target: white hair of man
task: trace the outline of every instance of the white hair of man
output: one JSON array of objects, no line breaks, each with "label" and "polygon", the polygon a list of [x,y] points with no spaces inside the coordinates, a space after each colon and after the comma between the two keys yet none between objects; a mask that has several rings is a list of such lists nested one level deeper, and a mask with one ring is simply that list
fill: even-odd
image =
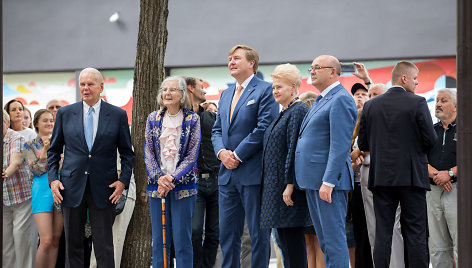
[{"label": "white hair of man", "polygon": [[458,104],[457,103],[457,89],[455,88],[442,88],[438,90],[437,89],[437,94],[444,93],[446,92],[450,94],[451,99],[454,105]]},{"label": "white hair of man", "polygon": [[377,87],[383,91],[384,94],[387,90],[388,89],[386,85],[381,83],[377,83],[379,84],[375,84],[371,85],[371,87],[369,89],[376,87]]},{"label": "white hair of man", "polygon": [[81,76],[87,73],[91,73],[95,74],[96,78],[98,83],[101,84],[103,83],[103,77],[101,73],[96,69],[91,67],[87,67],[81,71],[79,75],[79,80]]}]

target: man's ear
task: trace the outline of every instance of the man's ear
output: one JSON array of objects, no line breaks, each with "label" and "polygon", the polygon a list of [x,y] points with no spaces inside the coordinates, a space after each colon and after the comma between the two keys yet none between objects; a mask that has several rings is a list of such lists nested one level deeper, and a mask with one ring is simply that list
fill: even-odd
[{"label": "man's ear", "polygon": [[406,84],[406,78],[407,80],[406,75],[402,75],[401,80],[402,78],[402,84]]},{"label": "man's ear", "polygon": [[253,60],[249,62],[252,64],[250,65],[251,69],[253,69],[255,64],[255,61]]},{"label": "man's ear", "polygon": [[187,85],[187,88],[190,93],[193,94],[194,90],[194,89],[191,85]]}]

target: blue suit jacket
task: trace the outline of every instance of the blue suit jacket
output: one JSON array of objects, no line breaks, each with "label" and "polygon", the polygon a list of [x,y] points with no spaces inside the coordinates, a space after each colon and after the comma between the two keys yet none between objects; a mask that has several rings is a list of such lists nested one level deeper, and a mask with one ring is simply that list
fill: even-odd
[{"label": "blue suit jacket", "polygon": [[273,98],[271,84],[260,79],[254,76],[242,94],[234,110],[231,124],[229,119],[231,105],[235,89],[235,84],[222,92],[219,103],[219,107],[217,117],[212,132],[212,141],[216,155],[221,149],[233,150],[242,161],[236,169],[228,170],[221,164],[219,175],[219,185],[225,185],[229,182],[230,178],[236,178],[240,181],[241,185],[260,185],[262,174],[262,147],[264,131],[279,113],[278,105]]},{"label": "blue suit jacket", "polygon": [[83,121],[83,103],[81,101],[59,109],[57,115],[47,159],[48,165],[48,177],[49,183],[58,179],[59,162],[64,151],[64,158],[60,179],[64,187],[62,192],[63,200],[62,204],[67,207],[76,207],[80,205],[85,189],[88,175],[92,195],[95,205],[99,208],[107,208],[113,205],[108,199],[115,189],[107,187],[117,180],[117,148],[120,154],[121,168],[120,181],[128,186],[131,175],[134,157],[132,148],[127,116],[125,111],[117,107],[102,101],[101,105],[97,133],[91,151],[89,151],[85,140]]},{"label": "blue suit jacket", "polygon": [[353,189],[353,174],[350,156],[350,146],[353,132],[357,117],[357,112],[355,103],[352,97],[340,83],[339,85],[329,91],[327,95],[311,108],[305,117],[300,128],[299,137],[296,149],[295,158],[295,172],[298,185],[302,188],[314,190],[318,190],[323,182],[333,183],[335,186],[334,190],[349,190]]}]

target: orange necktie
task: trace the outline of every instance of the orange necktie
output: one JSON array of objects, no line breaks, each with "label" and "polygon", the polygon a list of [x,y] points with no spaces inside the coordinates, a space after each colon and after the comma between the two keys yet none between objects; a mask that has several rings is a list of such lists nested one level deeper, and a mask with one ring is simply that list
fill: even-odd
[{"label": "orange necktie", "polygon": [[231,121],[231,120],[234,110],[235,107],[240,98],[243,87],[242,86],[238,86],[231,105],[230,116],[230,123]]}]

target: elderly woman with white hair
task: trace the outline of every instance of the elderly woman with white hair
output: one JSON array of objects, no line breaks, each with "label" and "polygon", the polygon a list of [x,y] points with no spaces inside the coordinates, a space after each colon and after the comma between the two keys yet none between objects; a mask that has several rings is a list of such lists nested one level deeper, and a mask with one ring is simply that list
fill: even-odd
[{"label": "elderly woman with white hair", "polygon": [[[153,253],[152,264],[154,268],[163,267],[164,257],[169,264],[170,240],[174,243],[176,262],[176,267],[192,267],[193,263],[192,236],[192,219],[196,200],[198,176],[197,165],[197,159],[201,136],[199,116],[191,111],[191,106],[184,79],[180,77],[168,77],[162,82],[157,98],[160,109],[149,114],[146,125],[144,154],[146,167],[148,174],[147,191],[150,201],[153,245]],[[162,211],[161,198],[165,198],[166,250],[167,256],[163,256]]]},{"label": "elderly woman with white hair", "polygon": [[276,67],[272,74],[273,82],[273,95],[275,99],[283,108],[279,115],[265,131],[263,142],[263,178],[261,208],[261,228],[277,228],[284,260],[285,267],[307,267],[307,262],[304,233],[304,227],[311,224],[305,193],[296,187],[294,167],[295,151],[297,143],[299,130],[304,117],[308,111],[308,107],[297,97],[301,81],[300,71],[292,64],[284,64]]}]

